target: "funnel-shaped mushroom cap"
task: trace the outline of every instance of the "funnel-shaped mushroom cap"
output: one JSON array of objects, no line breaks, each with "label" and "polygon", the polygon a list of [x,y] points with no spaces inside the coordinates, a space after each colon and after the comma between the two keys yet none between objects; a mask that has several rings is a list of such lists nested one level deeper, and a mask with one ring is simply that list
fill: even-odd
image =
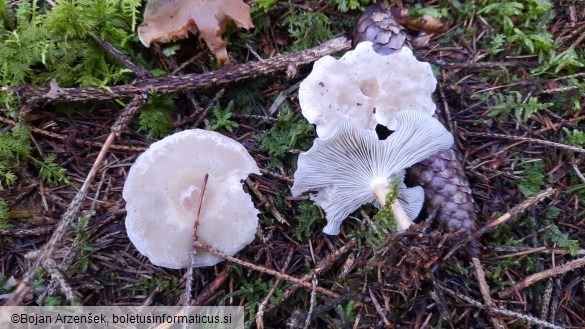
[{"label": "funnel-shaped mushroom cap", "polygon": [[[369,203],[377,204],[373,192],[374,187],[387,183],[389,178],[395,175],[401,176],[404,169],[440,151],[449,149],[453,143],[453,137],[436,119],[424,113],[413,111],[400,111],[396,117],[398,129],[385,140],[379,140],[374,130],[359,129],[350,119],[341,123],[335,133],[330,137],[316,139],[311,149],[299,156],[298,167],[294,175],[293,197],[305,192],[317,192],[311,198],[325,210],[328,223],[323,231],[328,234],[338,234],[341,223],[350,214],[362,205]],[[399,201],[408,214],[415,218],[422,205],[423,194],[421,188],[404,189],[404,185],[399,185],[400,192]]]},{"label": "funnel-shaped mushroom cap", "polygon": [[[153,264],[170,268],[186,268],[190,262],[190,251],[192,247],[192,234],[203,180],[206,172],[209,176],[202,205],[197,239],[229,255],[233,255],[254,240],[258,222],[257,212],[249,195],[243,191],[242,182],[250,173],[259,174],[259,168],[243,146],[234,140],[215,132],[193,129],[171,135],[151,145],[147,151],[140,155],[130,170],[123,192],[127,210],[126,227],[129,238],[140,252],[149,258]],[[223,260],[206,252],[196,250],[195,266],[211,266]]]},{"label": "funnel-shaped mushroom cap", "polygon": [[316,124],[317,134],[321,137],[326,137],[334,133],[338,124],[347,119],[353,120],[359,128],[374,129],[378,123],[393,131],[397,127],[396,112],[403,110],[416,110],[432,115],[436,107],[431,98],[437,82],[428,63],[418,61],[410,49],[404,47],[396,53],[384,56],[375,53],[371,42],[360,42],[354,50],[348,52],[338,60],[330,56],[324,57],[315,62],[312,72],[301,84],[299,90],[299,100],[303,115],[311,123]]},{"label": "funnel-shaped mushroom cap", "polygon": [[227,58],[226,44],[221,37],[225,31],[228,22],[232,20],[240,27],[247,29],[254,27],[250,15],[250,8],[241,0],[154,0],[147,3],[144,15],[144,23],[138,30],[139,37],[142,43],[148,48],[152,42],[170,42],[188,37],[188,32],[195,33],[200,32],[200,38],[204,40],[210,49],[222,64]]}]

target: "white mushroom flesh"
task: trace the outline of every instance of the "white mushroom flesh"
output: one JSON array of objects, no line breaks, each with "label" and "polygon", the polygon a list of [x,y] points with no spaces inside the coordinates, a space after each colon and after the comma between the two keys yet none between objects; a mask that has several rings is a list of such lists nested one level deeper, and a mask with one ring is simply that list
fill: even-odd
[{"label": "white mushroom flesh", "polygon": [[418,61],[410,49],[405,47],[393,54],[383,56],[378,54],[373,50],[371,42],[360,42],[354,50],[348,52],[338,60],[330,56],[326,56],[316,61],[310,74],[301,84],[299,90],[299,100],[303,115],[311,123],[315,124],[318,136],[326,137],[334,133],[338,124],[348,119],[353,120],[358,127],[364,129],[374,129],[378,123],[393,131],[397,127],[396,112],[403,110],[412,110],[419,111],[432,115],[436,107],[431,97],[437,82],[428,63]]},{"label": "white mushroom flesh", "polygon": [[[229,255],[233,255],[254,240],[258,222],[257,212],[249,195],[243,191],[242,182],[250,173],[259,174],[259,167],[241,144],[216,132],[194,129],[174,134],[151,145],[147,151],[140,155],[130,170],[123,192],[127,210],[126,227],[129,238],[140,252],[149,258],[153,264],[170,268],[184,268],[189,265],[192,245],[192,236],[203,180],[206,172],[209,176],[203,200],[198,231],[198,240]],[[216,264],[223,259],[202,251],[197,251],[195,257],[195,266],[208,266]]]},{"label": "white mushroom flesh", "polygon": [[[399,112],[396,117],[398,124],[398,129],[385,140],[379,140],[375,131],[356,127],[353,121],[349,120],[342,122],[331,137],[316,139],[311,149],[299,156],[298,167],[294,175],[293,196],[298,196],[305,192],[315,192],[310,198],[325,210],[328,223],[323,232],[334,235],[339,233],[342,221],[350,214],[364,204],[371,203],[378,205],[375,194],[381,187],[386,188],[383,184],[387,184],[390,177],[396,175],[401,177],[404,169],[427,158],[437,152],[450,148],[453,143],[453,137],[435,118],[423,113],[409,110]],[[402,209],[414,218],[422,206],[423,193],[421,188],[407,189],[402,183],[399,187],[401,193]]]}]

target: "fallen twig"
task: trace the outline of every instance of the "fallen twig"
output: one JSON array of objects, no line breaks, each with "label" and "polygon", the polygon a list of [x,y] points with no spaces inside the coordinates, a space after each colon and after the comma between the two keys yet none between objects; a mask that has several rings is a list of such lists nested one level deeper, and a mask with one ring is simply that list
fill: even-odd
[{"label": "fallen twig", "polygon": [[564,264],[538,273],[532,274],[513,286],[502,291],[498,294],[502,298],[506,298],[510,296],[515,292],[523,289],[539,281],[565,273],[579,268],[585,266],[585,257],[583,257]]},{"label": "fallen twig", "polygon": [[570,151],[585,154],[585,149],[571,146],[569,145],[543,140],[528,137],[509,135],[491,133],[475,132],[462,132],[463,135],[470,136],[483,137],[492,138],[505,139],[517,141],[521,141],[539,144],[553,147]]},{"label": "fallen twig", "polygon": [[[322,314],[336,308],[338,306],[350,300],[355,298],[359,294],[350,292],[344,294],[338,298],[331,301],[313,309],[311,315],[307,313],[301,312],[294,312],[289,319],[287,324],[287,328],[294,329],[300,329],[304,328],[307,318],[313,319]],[[360,302],[356,305],[362,305]]]},{"label": "fallen twig", "polygon": [[199,74],[187,74],[183,76],[177,76],[141,79],[133,83],[125,85],[110,86],[106,88],[60,88],[58,94],[47,95],[49,87],[29,86],[12,87],[8,89],[11,94],[18,97],[26,104],[41,104],[71,102],[96,101],[129,98],[139,94],[155,91],[162,94],[181,92],[221,85],[259,76],[263,76],[313,62],[326,55],[349,49],[352,45],[346,37],[340,37],[326,42],[316,47],[290,54],[276,56],[261,62],[252,62],[226,67],[216,71]]},{"label": "fallen twig", "polygon": [[[245,181],[246,185],[259,200],[261,204],[269,204],[269,200],[259,191],[257,187],[258,183],[254,182],[249,178],[248,177]],[[271,206],[270,209],[271,213],[278,222],[284,225],[290,226],[290,224],[285,218],[276,208],[277,207]]]},{"label": "fallen twig", "polygon": [[44,235],[50,233],[55,229],[53,225],[48,226],[43,226],[28,228],[14,228],[0,229],[0,236],[4,235],[14,237],[21,237],[33,235]]},{"label": "fallen twig", "polygon": [[571,164],[576,174],[583,183],[585,184],[585,176],[583,175],[578,167],[576,162],[574,161],[573,160]]},{"label": "fallen twig", "polygon": [[[512,257],[522,256],[534,253],[555,254],[562,255],[566,255],[570,253],[569,249],[563,248],[555,248],[543,246],[541,247],[534,247],[512,246],[488,246],[488,249],[497,252],[510,252],[510,253],[498,256],[489,257],[491,260],[506,259]],[[585,256],[585,249],[580,249],[576,251],[576,256]]]},{"label": "fallen twig", "polygon": [[316,289],[318,282],[317,278],[313,276],[312,285],[313,287],[311,292],[310,299],[310,305],[304,325],[303,329],[308,329],[309,326],[311,322],[311,317],[312,317],[316,301]]},{"label": "fallen twig", "polygon": [[394,328],[394,325],[390,323],[385,314],[386,313],[384,309],[383,309],[370,288],[368,288],[369,295],[375,308],[377,312],[380,316],[384,324],[385,329],[386,328]]},{"label": "fallen twig", "polygon": [[[488,285],[485,279],[485,273],[479,259],[473,256],[472,261],[474,267],[476,279],[478,280],[479,288],[487,308],[489,313],[495,305],[490,295],[490,290]],[[494,317],[490,319],[495,329],[496,328],[506,328],[503,324],[501,319]]]},{"label": "fallen twig", "polygon": [[446,255],[443,259],[446,259],[453,255],[456,251],[462,247],[466,246],[472,241],[476,241],[484,234],[494,229],[498,226],[502,224],[526,210],[528,208],[532,206],[553,194],[556,190],[552,188],[547,188],[530,198],[524,201],[518,205],[514,207],[509,211],[481,228],[475,232],[471,234],[461,242],[451,249]]},{"label": "fallen twig", "polygon": [[[540,318],[545,319],[547,318],[549,313],[552,296],[553,289],[554,285],[553,279],[549,278],[542,301],[542,307],[541,314]],[[539,329],[543,327],[539,326]]]},{"label": "fallen twig", "polygon": [[[48,131],[35,127],[31,125],[27,125],[27,128],[31,130],[34,133],[58,140],[65,141],[70,140],[69,136],[63,135]],[[134,153],[140,153],[144,152],[148,148],[136,146],[128,146],[112,144],[109,148],[110,151],[122,151]],[[95,142],[82,139],[74,139],[73,141],[75,144],[87,146],[97,147],[101,148],[104,144],[100,142]],[[0,116],[0,122],[7,124],[8,125],[15,126],[19,123],[6,117]]]},{"label": "fallen twig", "polygon": [[[334,263],[343,255],[350,250],[355,246],[357,242],[355,238],[347,242],[347,244],[334,252],[328,255],[324,258],[318,262],[317,266],[311,271],[303,276],[301,280],[308,282],[314,276],[318,277],[322,273],[326,271],[333,266]],[[300,285],[294,285],[286,289],[282,300],[286,300],[288,298],[302,286]],[[277,305],[272,305],[268,308],[268,312],[269,311]]]},{"label": "fallen twig", "polygon": [[[304,287],[308,289],[312,289],[313,287],[311,284],[298,278],[270,269],[257,265],[241,260],[235,257],[226,255],[226,254],[203,243],[199,241],[195,241],[194,243],[196,247],[212,254],[216,256],[221,257],[232,262],[245,267],[267,274],[271,275],[296,284]],[[338,298],[341,296],[336,293],[321,287],[316,287],[315,290],[320,293],[329,297],[334,298]]]},{"label": "fallen twig", "polygon": [[[190,263],[187,271],[185,275],[186,279],[184,294],[183,299],[183,306],[189,306],[191,301],[191,294],[193,279],[193,271],[195,267],[195,261],[196,249],[193,243],[192,250],[190,256]],[[197,209],[195,217],[195,221],[193,230],[192,237],[193,242],[197,241],[199,235],[197,235],[200,222],[200,216],[204,197],[208,181],[209,175],[207,172],[204,176],[200,191],[201,191],[199,196]]]},{"label": "fallen twig", "polygon": [[193,300],[191,303],[191,306],[200,306],[207,302],[209,298],[211,298],[214,293],[224,284],[228,277],[231,270],[230,266],[226,266],[216,277],[213,281],[203,288]]},{"label": "fallen twig", "polygon": [[[265,308],[273,294],[274,294],[281,281],[280,277],[276,279],[274,284],[259,306],[255,317],[257,329],[263,329],[264,327],[263,315],[264,315]],[[287,258],[282,268],[283,274],[287,270],[293,254],[292,250],[293,249],[289,250]]]},{"label": "fallen twig", "polygon": [[113,56],[121,63],[127,68],[133,72],[138,78],[142,79],[149,78],[153,78],[152,74],[148,71],[141,68],[132,62],[129,58],[107,41],[100,38],[96,36],[93,36],[93,39],[105,49],[109,53]]},{"label": "fallen twig", "polygon": [[488,309],[493,313],[512,317],[517,319],[521,319],[529,323],[529,324],[538,325],[553,329],[563,329],[562,327],[546,321],[537,318],[533,316],[516,312],[503,308],[499,307],[495,307],[490,309],[485,305],[469,297],[462,294],[456,292],[437,282],[436,281],[436,286],[443,291],[454,297],[464,301],[476,307],[488,310]]}]

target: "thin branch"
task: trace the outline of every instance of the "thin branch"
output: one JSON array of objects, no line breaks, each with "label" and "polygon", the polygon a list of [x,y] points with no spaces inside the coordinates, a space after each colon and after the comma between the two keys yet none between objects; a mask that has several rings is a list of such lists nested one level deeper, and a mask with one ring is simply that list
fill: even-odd
[{"label": "thin branch", "polygon": [[[318,277],[322,273],[330,269],[340,257],[353,248],[357,244],[357,240],[354,238],[347,242],[344,246],[339,249],[328,255],[324,258],[320,260],[314,269],[302,277],[301,280],[307,282],[313,278],[314,276]],[[283,301],[290,297],[295,292],[302,286],[300,285],[293,285],[286,289],[284,293]],[[268,311],[272,310],[276,305],[271,305],[268,309]]]},{"label": "thin branch", "polygon": [[[491,245],[487,247],[489,250],[497,252],[510,252],[499,256],[494,256],[490,257],[489,256],[490,260],[505,259],[512,257],[522,256],[534,253],[555,254],[562,255],[566,255],[570,253],[569,249],[563,248],[555,248],[543,246],[541,247],[533,247],[511,246],[507,246]],[[575,256],[585,256],[585,249],[578,249]]]},{"label": "thin branch", "polygon": [[583,175],[578,167],[576,162],[574,161],[572,161],[571,165],[576,174],[583,183],[585,184],[585,176]]},{"label": "thin branch", "polygon": [[220,287],[224,284],[228,277],[232,267],[226,266],[216,277],[213,281],[203,288],[193,300],[191,303],[191,306],[200,306],[207,302],[209,298],[211,298]]},{"label": "thin branch", "polygon": [[[280,277],[276,279],[274,284],[259,306],[255,317],[256,325],[258,329],[264,329],[264,324],[263,317],[265,310],[266,306],[275,292],[281,281]],[[294,253],[293,253],[292,249],[290,249],[286,260],[282,268],[281,272],[284,273],[288,268],[291,260]]]},{"label": "thin branch", "polygon": [[[490,289],[485,279],[485,273],[479,259],[473,256],[472,261],[474,268],[475,275],[479,285],[481,294],[488,309],[489,313],[495,305],[490,295]],[[492,317],[491,321],[495,329],[496,328],[504,328],[504,326],[501,319],[496,317]]]},{"label": "thin branch", "polygon": [[100,38],[96,36],[93,36],[93,39],[105,49],[109,53],[114,57],[127,68],[133,72],[139,79],[151,78],[153,77],[151,73],[141,68],[135,64],[124,54],[107,41]]},{"label": "thin branch", "polygon": [[[70,141],[69,136],[63,135],[41,129],[28,124],[27,127],[34,133],[51,138],[63,141]],[[116,144],[112,144],[109,149],[112,151],[117,151],[135,153],[140,153],[144,152],[148,148],[137,146],[127,146]],[[100,142],[95,142],[82,139],[75,139],[72,141],[76,144],[81,145],[101,148],[104,144]],[[0,116],[0,122],[9,125],[14,126],[18,125],[18,122],[5,117]]]},{"label": "thin branch", "polygon": [[37,86],[33,87],[27,86],[14,87],[7,89],[14,95],[20,97],[21,101],[27,104],[38,104],[91,101],[100,101],[133,97],[138,94],[155,91],[164,94],[182,92],[232,83],[251,78],[268,75],[293,67],[311,63],[326,55],[349,49],[352,45],[346,37],[340,37],[326,42],[316,47],[290,54],[276,56],[261,62],[250,62],[243,64],[226,67],[216,71],[199,74],[189,74],[181,76],[141,79],[131,84],[111,86],[107,88],[61,88],[58,94],[47,95],[49,88]]},{"label": "thin branch", "polygon": [[[249,178],[248,177],[245,181],[246,186],[251,190],[253,194],[257,197],[261,204],[270,204],[268,199],[258,190],[258,183],[254,182]],[[278,222],[285,225],[289,226],[291,225],[286,219],[276,208],[277,207],[270,207],[271,209],[271,213]]]},{"label": "thin branch", "polygon": [[[562,327],[546,321],[537,318],[533,316],[516,312],[503,308],[499,307],[491,308],[491,312],[493,313],[512,317],[516,319],[521,319],[531,324],[536,325],[541,325],[541,326],[553,329],[563,329]],[[464,301],[476,307],[487,310],[489,308],[487,306],[469,297],[462,294],[456,292],[437,282],[436,286],[450,295],[454,297]]]},{"label": "thin branch", "polygon": [[44,235],[50,233],[55,229],[53,225],[48,225],[46,226],[42,226],[27,228],[14,228],[0,229],[0,236],[1,236],[22,237],[34,235]]},{"label": "thin branch", "polygon": [[[185,287],[183,299],[183,306],[189,306],[191,299],[191,294],[193,279],[193,273],[195,266],[196,256],[196,249],[193,243],[192,248],[190,255],[190,264],[187,271],[185,275],[186,279]],[[193,242],[197,241],[198,237],[198,226],[199,228],[201,210],[203,205],[203,201],[209,176],[207,172],[204,176],[200,191],[201,191],[199,196],[197,210],[196,209],[195,221],[192,236],[192,240]]]},{"label": "thin branch", "polygon": [[385,314],[386,313],[384,309],[383,309],[370,288],[368,288],[369,295],[375,308],[377,312],[380,316],[384,324],[385,329],[386,328],[394,328],[393,324],[389,322]]},{"label": "thin branch", "polygon": [[551,188],[547,188],[530,198],[524,201],[518,205],[514,207],[509,211],[478,230],[471,234],[461,242],[454,247],[448,252],[444,258],[445,259],[449,258],[452,255],[460,248],[468,245],[473,241],[477,241],[482,235],[494,229],[498,226],[513,218],[527,209],[540,202],[554,193],[555,189]]},{"label": "thin branch", "polygon": [[313,288],[311,292],[310,299],[310,305],[304,325],[303,329],[308,329],[311,322],[311,318],[313,314],[314,309],[316,302],[316,289],[318,282],[317,278],[313,276],[312,284]]},{"label": "thin branch", "polygon": [[469,136],[483,137],[492,138],[505,139],[517,141],[522,141],[544,145],[566,150],[579,153],[585,153],[585,149],[559,143],[527,137],[510,135],[498,134],[493,133],[471,132],[463,132],[464,135]]},{"label": "thin branch", "polygon": [[538,62],[532,61],[504,61],[482,62],[463,62],[459,63],[457,62],[447,63],[436,61],[432,64],[434,64],[442,68],[454,68],[477,69],[490,69],[488,70],[498,69],[504,67],[536,67],[539,65]]},{"label": "thin branch", "polygon": [[[554,283],[552,278],[549,278],[547,284],[544,295],[542,301],[542,307],[541,314],[540,318],[545,319],[546,319],[549,313],[552,296],[553,289],[554,287]],[[543,328],[539,325],[539,329]]]},{"label": "thin branch", "polygon": [[565,273],[585,266],[585,257],[582,257],[559,266],[537,273],[531,275],[527,277],[523,280],[511,287],[506,289],[499,293],[500,298],[506,298],[510,296],[515,292],[523,289],[539,281]]},{"label": "thin branch", "polygon": [[[226,255],[226,254],[203,243],[199,241],[195,241],[194,243],[196,247],[210,253],[214,255],[225,259],[242,266],[267,274],[271,275],[304,287],[308,289],[312,289],[313,288],[311,284],[298,278],[270,269],[257,265],[241,260],[235,257]],[[333,298],[338,298],[341,296],[336,293],[321,287],[315,287],[316,291],[326,296]]]}]

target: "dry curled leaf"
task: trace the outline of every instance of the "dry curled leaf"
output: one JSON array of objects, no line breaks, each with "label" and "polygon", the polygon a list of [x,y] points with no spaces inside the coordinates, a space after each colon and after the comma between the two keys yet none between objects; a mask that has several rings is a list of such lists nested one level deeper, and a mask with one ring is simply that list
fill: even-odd
[{"label": "dry curled leaf", "polygon": [[221,38],[229,21],[234,21],[238,27],[249,29],[254,27],[250,15],[250,7],[241,0],[154,0],[147,3],[144,15],[144,22],[138,30],[139,37],[142,43],[148,48],[152,42],[170,42],[188,37],[189,32],[195,34],[199,32],[199,36],[216,56],[222,66],[228,59],[225,41]]},{"label": "dry curled leaf", "polygon": [[409,14],[409,9],[397,6],[392,6],[390,10],[395,20],[400,24],[410,29],[434,33],[441,33],[446,32],[449,28],[449,21],[442,19],[437,19],[429,15],[423,15],[419,17],[415,18],[411,18]]}]

